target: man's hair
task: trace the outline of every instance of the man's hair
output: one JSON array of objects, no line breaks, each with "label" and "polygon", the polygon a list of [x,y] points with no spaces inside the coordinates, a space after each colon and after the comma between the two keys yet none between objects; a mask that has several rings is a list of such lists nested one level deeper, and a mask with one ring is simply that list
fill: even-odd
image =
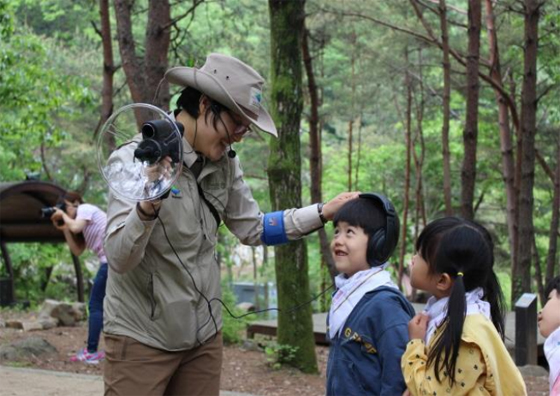
[{"label": "man's hair", "polygon": [[[177,115],[178,111],[182,110],[186,111],[189,115],[195,119],[199,118],[199,107],[201,99],[203,95],[201,92],[192,87],[186,87],[181,93],[176,102],[177,108],[175,115]],[[211,112],[214,115],[213,120],[213,127],[217,129],[217,123],[222,111],[229,111],[225,106],[207,96],[210,104],[206,109],[204,117],[206,123]]]}]

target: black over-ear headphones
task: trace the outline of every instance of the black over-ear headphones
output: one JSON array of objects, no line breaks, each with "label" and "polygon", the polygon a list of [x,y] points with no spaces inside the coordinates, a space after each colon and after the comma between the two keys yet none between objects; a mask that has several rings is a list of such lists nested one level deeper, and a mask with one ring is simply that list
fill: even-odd
[{"label": "black over-ear headphones", "polygon": [[386,227],[378,230],[369,239],[366,258],[371,267],[378,266],[386,262],[393,252],[397,245],[399,238],[399,233],[400,225],[399,218],[393,205],[384,195],[373,193],[361,193],[358,198],[370,199],[377,202],[382,207],[386,217]]}]

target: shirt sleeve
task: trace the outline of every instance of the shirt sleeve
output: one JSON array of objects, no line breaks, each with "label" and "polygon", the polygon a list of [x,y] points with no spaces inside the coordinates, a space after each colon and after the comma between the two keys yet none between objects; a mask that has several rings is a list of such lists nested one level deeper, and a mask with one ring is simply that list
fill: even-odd
[{"label": "shirt sleeve", "polygon": [[[134,268],[140,263],[144,256],[145,248],[148,243],[156,222],[156,220],[143,221],[140,218],[135,207],[136,203],[131,201],[121,199],[110,192],[108,199],[106,236],[105,237],[104,250],[111,269],[118,273],[124,273]],[[132,157],[132,153],[133,145],[125,145],[114,154],[117,161],[120,158]]]},{"label": "shirt sleeve", "polygon": [[[233,182],[229,192],[229,196],[226,208],[227,215],[224,219],[224,222],[230,231],[245,245],[262,245],[261,237],[264,229],[263,223],[264,215],[260,210],[258,203],[254,200],[250,188],[243,179],[243,174],[238,159],[236,159]],[[287,239],[292,240],[297,240],[323,226],[316,204],[305,207],[288,209],[283,211],[284,229]]]},{"label": "shirt sleeve", "polygon": [[367,313],[367,320],[371,336],[377,351],[380,366],[379,379],[380,383],[379,390],[379,395],[383,396],[402,395],[406,388],[400,364],[401,358],[404,352],[409,339],[408,332],[408,323],[411,318],[411,313],[404,309],[403,304],[404,297],[396,297],[397,293],[386,291],[380,291],[371,301],[370,305],[371,309]]},{"label": "shirt sleeve", "polygon": [[455,383],[451,387],[446,372],[440,373],[440,382],[436,379],[433,364],[427,367],[427,355],[424,341],[419,339],[414,339],[409,342],[401,360],[401,366],[405,381],[408,389],[413,396],[432,395],[444,395],[453,394],[454,396],[488,394],[480,387],[479,378],[486,373],[485,365],[481,351],[477,345],[468,343],[462,341],[459,350],[459,354],[456,364]]},{"label": "shirt sleeve", "polygon": [[107,215],[107,232],[104,249],[110,266],[116,273],[124,273],[136,267],[142,259],[147,245],[155,224],[156,220],[142,221],[138,214],[134,203],[121,200],[116,197],[110,195],[109,199]]},{"label": "shirt sleeve", "polygon": [[86,204],[80,204],[77,209],[76,220],[84,220],[91,221],[93,217],[93,214],[96,208],[92,205]]},{"label": "shirt sleeve", "polygon": [[387,329],[382,337],[378,341],[378,351],[382,365],[381,382],[382,383],[380,395],[388,395],[402,394],[405,388],[402,374],[400,366],[400,358],[404,352],[404,348],[408,340],[408,328],[406,324],[400,324]]},{"label": "shirt sleeve", "polygon": [[551,396],[560,396],[560,376],[558,376],[554,385],[552,385],[551,394]]}]

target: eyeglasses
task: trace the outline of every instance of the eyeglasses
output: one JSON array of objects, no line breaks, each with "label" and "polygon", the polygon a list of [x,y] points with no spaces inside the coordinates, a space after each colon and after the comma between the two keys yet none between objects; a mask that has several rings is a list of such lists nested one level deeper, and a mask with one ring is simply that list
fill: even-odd
[{"label": "eyeglasses", "polygon": [[227,112],[235,125],[235,127],[233,131],[233,135],[237,138],[240,138],[245,136],[253,132],[251,128],[251,124],[247,125],[244,125],[242,120],[241,119],[238,115],[231,112]]}]

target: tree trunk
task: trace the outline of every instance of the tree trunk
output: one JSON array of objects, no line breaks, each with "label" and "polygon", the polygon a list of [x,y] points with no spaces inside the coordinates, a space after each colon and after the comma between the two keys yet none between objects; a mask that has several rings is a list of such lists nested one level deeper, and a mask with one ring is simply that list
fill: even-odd
[{"label": "tree trunk", "polygon": [[451,66],[449,52],[449,43],[447,23],[447,9],[445,0],[439,0],[440,21],[443,53],[443,114],[442,137],[443,173],[443,186],[445,209],[446,216],[451,216],[453,212],[451,196],[451,169],[450,162],[449,139],[450,109],[451,83]]},{"label": "tree trunk", "polygon": [[[407,227],[410,193],[410,182],[411,160],[411,149],[412,145],[411,132],[412,93],[410,78],[408,71],[408,63],[407,65],[407,71],[405,71],[405,84],[407,91],[406,119],[405,126],[406,124],[405,138],[406,152],[405,175],[403,213],[401,221],[402,223],[402,231],[399,260],[398,283],[399,287],[402,287],[402,281],[404,270],[404,258],[406,251],[407,233],[408,225]],[[405,55],[408,60],[408,47],[407,47]]]},{"label": "tree trunk", "polygon": [[474,220],[473,204],[476,176],[477,145],[478,125],[479,81],[478,74],[479,70],[480,35],[481,25],[481,0],[469,0],[468,4],[468,53],[466,69],[467,79],[467,91],[466,118],[463,136],[464,148],[464,155],[461,173],[462,190],[461,193],[461,213],[464,218]]},{"label": "tree trunk", "polygon": [[560,208],[560,133],[558,133],[557,137],[556,172],[555,170],[554,188],[553,201],[552,216],[550,228],[548,253],[546,262],[545,281],[547,284],[555,275],[555,268],[557,260],[557,247],[559,226]]},{"label": "tree trunk", "polygon": [[358,136],[357,149],[356,162],[355,173],[354,190],[359,191],[360,191],[359,182],[360,160],[361,160],[362,138],[362,109],[360,109],[360,113],[357,120],[358,128]]},{"label": "tree trunk", "polygon": [[[304,0],[269,0],[271,39],[271,110],[278,129],[278,139],[271,142],[268,170],[271,203],[273,210],[294,207],[301,207],[301,158],[299,130],[302,107],[302,62],[301,49],[304,24]],[[278,305],[280,310],[278,318],[278,344],[292,346],[295,350],[295,357],[288,363],[306,372],[317,373],[317,364],[315,355],[311,305],[306,305],[296,310],[290,309],[310,299],[306,243],[302,239],[283,246],[275,246],[275,264],[278,287]]]},{"label": "tree trunk", "polygon": [[115,12],[117,24],[117,36],[122,63],[122,65],[133,102],[139,102],[146,103],[148,100],[148,95],[145,88],[146,84],[145,75],[139,58],[136,52],[136,45],[132,31],[132,23],[131,18],[132,8],[135,3],[131,0],[114,0]]},{"label": "tree trunk", "polygon": [[146,50],[144,59],[146,79],[147,86],[146,87],[149,103],[162,108],[168,111],[170,97],[168,82],[162,79],[168,67],[168,53],[170,42],[170,6],[168,0],[150,0],[148,14],[148,22],[146,33],[145,46]]},{"label": "tree trunk", "polygon": [[[513,226],[513,233],[514,237],[512,245],[514,250],[513,255],[516,260],[512,260],[512,265],[511,269],[512,277],[512,282],[514,282],[513,276],[517,271],[519,264],[519,240],[520,236],[519,225],[519,214],[520,192],[521,169],[522,157],[522,150],[521,127],[520,123],[518,122],[518,127],[514,129],[515,137],[514,141],[515,149],[514,162],[515,160],[514,176],[515,206]],[[516,87],[515,80],[513,76],[513,72],[510,71],[507,76],[509,83],[509,89],[511,98],[516,98]],[[514,302],[512,292],[512,303]]]},{"label": "tree trunk", "polygon": [[[165,72],[168,67],[168,51],[170,39],[170,8],[168,0],[149,0],[148,19],[144,44],[145,51],[143,55],[137,53],[136,45],[132,30],[132,23],[131,19],[132,9],[135,3],[131,0],[114,0],[117,23],[117,34],[122,64],[133,102],[150,103],[164,109],[168,109],[169,96],[168,83],[162,80]],[[141,124],[146,116],[143,112],[136,112],[137,122]],[[158,88],[159,92],[156,99]]]},{"label": "tree trunk", "polygon": [[[321,130],[319,127],[319,97],[313,69],[313,61],[309,47],[309,32],[305,28],[302,43],[302,48],[303,60],[306,72],[310,101],[310,114],[309,118],[310,132],[310,174],[311,178],[310,187],[311,202],[322,202],[322,165]],[[318,231],[319,235],[321,258],[321,268],[327,267],[332,283],[336,275],[336,271],[327,236],[324,227]],[[327,285],[322,282],[321,293]]]},{"label": "tree trunk", "polygon": [[[419,94],[414,96],[416,107],[416,112],[417,132],[413,146],[415,147],[419,143],[420,151],[419,157],[415,148],[413,152],[417,164],[416,169],[417,173],[416,178],[416,192],[417,216],[422,219],[422,223],[425,228],[427,223],[427,219],[425,207],[425,201],[423,193],[423,167],[425,159],[425,144],[423,130],[423,119],[425,107],[423,76],[423,65],[422,50],[421,47],[418,51],[419,83]],[[418,95],[421,99],[418,101]]]},{"label": "tree trunk", "polygon": [[348,191],[353,191],[352,182],[352,166],[353,144],[353,128],[355,113],[354,109],[355,97],[355,63],[356,59],[355,55],[357,35],[354,30],[351,35],[350,41],[352,46],[351,69],[351,101],[350,120],[348,123],[348,188],[347,186]]},{"label": "tree trunk", "polygon": [[[515,188],[515,167],[513,151],[512,135],[510,127],[509,112],[507,104],[502,94],[498,89],[494,89],[495,96],[498,106],[499,125],[500,137],[500,145],[502,157],[502,174],[506,191],[506,213],[511,259],[511,268],[513,268],[517,260],[516,252],[517,240],[516,228],[517,214],[517,192]],[[503,87],[503,78],[501,74],[501,66],[493,6],[492,0],[485,0],[486,10],[486,21],[489,43],[490,61],[491,65],[490,76],[495,83]]]},{"label": "tree trunk", "polygon": [[353,141],[353,120],[348,121],[348,170],[347,174],[348,182],[347,187],[348,191],[352,191],[352,153],[353,149],[352,145]]},{"label": "tree trunk", "polygon": [[534,280],[537,286],[537,291],[540,300],[543,307],[546,303],[547,299],[544,293],[544,287],[541,267],[538,249],[536,243],[535,235],[533,232],[532,248],[532,252],[534,263],[535,276]]},{"label": "tree trunk", "polygon": [[533,228],[533,195],[535,160],[535,144],[537,97],[536,92],[537,70],[538,32],[539,9],[538,0],[525,0],[524,45],[525,49],[524,56],[524,70],[522,91],[521,122],[521,149],[522,153],[521,164],[521,174],[519,196],[519,240],[518,263],[512,274],[512,302],[516,301],[523,293],[531,291],[531,278],[530,274],[531,264],[531,252],[534,229]]},{"label": "tree trunk", "polygon": [[[115,70],[112,47],[111,26],[110,21],[109,0],[100,0],[99,5],[101,25],[101,29],[100,33],[102,42],[103,54],[103,81],[101,99],[102,97],[101,113],[98,125],[94,133],[94,139],[97,135],[101,127],[111,115],[113,111],[113,79]],[[113,135],[109,134],[105,137],[110,140],[106,143],[111,150],[115,148],[115,141]]]}]

